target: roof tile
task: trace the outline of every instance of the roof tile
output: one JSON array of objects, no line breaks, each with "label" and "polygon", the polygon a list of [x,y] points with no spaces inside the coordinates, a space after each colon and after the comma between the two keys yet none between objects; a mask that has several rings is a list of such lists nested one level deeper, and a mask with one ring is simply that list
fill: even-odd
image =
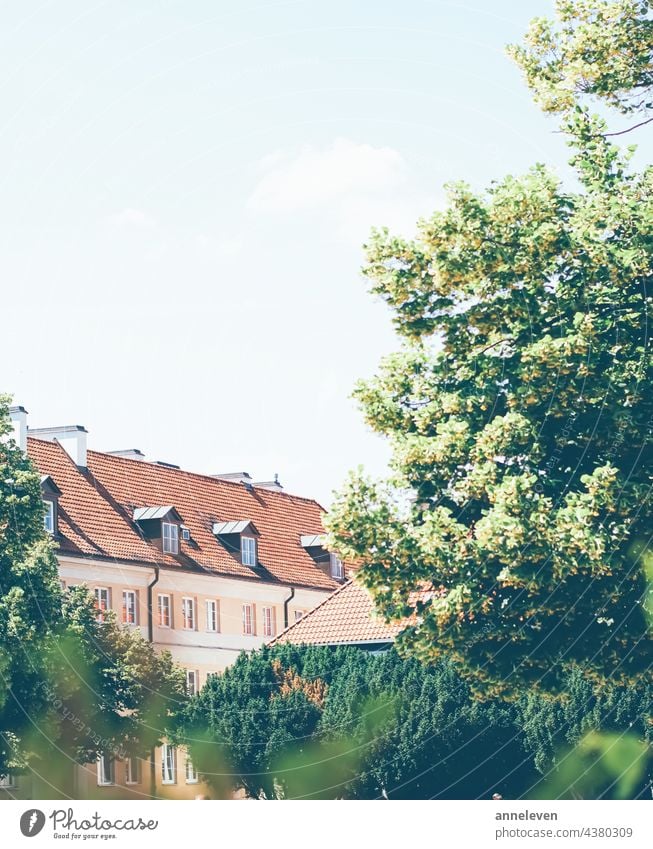
[{"label": "roof tile", "polygon": [[[323,534],[322,509],[316,501],[286,493],[258,488],[155,464],[89,450],[86,470],[80,470],[58,443],[28,438],[28,453],[41,474],[50,476],[62,492],[59,502],[59,540],[62,553],[125,560],[148,564],[155,562],[167,567],[205,571],[223,575],[331,590],[339,584],[322,570],[300,544],[301,534]],[[180,555],[164,554],[141,535],[138,525],[133,520],[134,510],[145,505],[173,505],[190,533],[191,541],[180,541]],[[243,565],[237,553],[231,552],[213,533],[213,524],[221,522],[241,522],[245,516],[260,533],[257,544],[259,565],[253,568]]]},{"label": "roof tile", "polygon": [[377,642],[392,642],[404,626],[400,623],[386,624],[375,612],[372,599],[367,591],[352,579],[335,591],[298,621],[294,623],[274,639],[272,643],[289,642],[295,644],[330,645],[337,644],[353,644]]}]

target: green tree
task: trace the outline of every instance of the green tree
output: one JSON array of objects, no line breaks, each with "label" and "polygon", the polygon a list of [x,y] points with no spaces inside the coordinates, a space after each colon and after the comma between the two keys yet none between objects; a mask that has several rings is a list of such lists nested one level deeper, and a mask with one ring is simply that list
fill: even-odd
[{"label": "green tree", "polygon": [[44,528],[44,509],[39,476],[23,452],[9,439],[8,398],[0,397],[0,771],[30,771],[44,780],[46,796],[70,792],[73,764],[93,761],[104,751],[118,757],[143,757],[162,739],[177,710],[185,704],[185,676],[168,653],[157,654],[152,645],[139,635],[117,625],[112,614],[99,623],[93,598],[83,585],[67,592],[61,591],[54,544]]},{"label": "green tree", "polygon": [[623,109],[646,108],[650,69],[651,24],[646,3],[580,1],[557,4],[563,27],[535,23],[525,49],[513,49],[539,101],[562,114],[562,127],[571,148],[578,188],[571,190],[541,164],[521,177],[509,176],[479,194],[463,183],[449,186],[448,208],[419,223],[412,241],[376,230],[367,245],[365,271],[373,293],[386,301],[403,344],[399,352],[385,359],[378,375],[355,389],[366,419],[392,446],[392,477],[383,483],[353,472],[327,518],[332,542],[343,558],[360,563],[357,578],[372,592],[378,609],[390,620],[407,620],[399,646],[425,661],[448,657],[486,694],[532,687],[558,692],[567,666],[579,666],[596,681],[636,682],[650,668],[653,655],[647,619],[643,553],[652,532],[650,431],[653,420],[649,318],[651,312],[653,169],[636,172],[630,165],[632,150],[623,151],[609,140],[605,123],[576,100],[585,92]]},{"label": "green tree", "polygon": [[17,743],[32,726],[33,717],[41,714],[47,706],[47,698],[41,684],[48,676],[47,657],[52,627],[61,620],[62,604],[56,560],[44,530],[44,511],[39,478],[26,457],[9,437],[11,426],[7,413],[8,398],[0,395],[0,773],[4,772],[15,754]]},{"label": "green tree", "polygon": [[532,22],[523,44],[510,47],[509,52],[521,67],[538,104],[548,112],[565,112],[574,108],[580,98],[591,96],[625,113],[645,112],[653,106],[653,21],[651,17],[651,3],[646,0],[557,0],[555,6],[557,22],[539,17]]},{"label": "green tree", "polygon": [[226,795],[229,787],[245,790],[251,798],[487,798],[495,791],[514,798],[539,778],[518,726],[516,705],[478,702],[447,661],[426,667],[416,661],[402,659],[393,651],[375,656],[354,648],[302,647],[283,645],[241,656],[233,666],[211,680],[189,704],[179,726],[178,741],[189,746],[195,766],[219,795]]}]

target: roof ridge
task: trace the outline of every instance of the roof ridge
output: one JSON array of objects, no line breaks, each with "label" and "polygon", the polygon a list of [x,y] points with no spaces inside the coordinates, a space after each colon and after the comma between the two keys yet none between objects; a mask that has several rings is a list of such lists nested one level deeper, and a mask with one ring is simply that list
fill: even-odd
[{"label": "roof ridge", "polygon": [[[193,471],[181,468],[172,468],[147,461],[124,457],[117,456],[105,451],[99,451],[95,449],[88,449],[88,454],[100,455],[114,461],[120,462],[135,463],[141,466],[155,467],[169,473],[186,475],[212,481],[218,484],[223,484],[239,488],[241,492],[244,484],[238,481],[231,481],[205,473]],[[326,513],[326,509],[316,499],[306,496],[298,495],[287,492],[282,492],[258,487],[258,489],[264,489],[266,493],[275,497],[288,498],[304,501],[315,505],[321,510]],[[254,489],[256,484],[251,484]]]},{"label": "roof ridge", "polygon": [[266,645],[273,645],[285,634],[301,624],[306,619],[322,607],[329,601],[341,593],[345,589],[356,581],[353,577],[345,581],[342,585],[338,587],[324,599],[320,601],[317,605],[309,610],[305,615],[288,626]]}]

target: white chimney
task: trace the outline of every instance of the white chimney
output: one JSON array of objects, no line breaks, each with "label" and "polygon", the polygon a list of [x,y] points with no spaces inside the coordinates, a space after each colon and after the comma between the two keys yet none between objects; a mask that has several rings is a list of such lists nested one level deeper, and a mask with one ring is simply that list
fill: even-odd
[{"label": "white chimney", "polygon": [[252,484],[254,487],[280,491],[285,489],[279,480],[278,474],[275,473],[273,480],[263,481],[254,481]]},{"label": "white chimney", "polygon": [[145,456],[143,452],[136,448],[128,449],[116,450],[105,452],[109,455],[125,459],[130,459],[140,461],[145,461]]},{"label": "white chimney", "polygon": [[9,408],[9,413],[13,428],[13,438],[19,448],[24,452],[27,450],[27,412],[23,406],[13,406]]},{"label": "white chimney", "polygon": [[250,484],[252,480],[251,475],[247,472],[233,472],[229,473],[211,474],[210,477],[231,482]]},{"label": "white chimney", "polygon": [[86,468],[87,464],[87,431],[83,426],[77,425],[72,425],[68,426],[39,428],[29,428],[29,435],[47,441],[52,441],[57,440],[70,456],[77,466]]}]

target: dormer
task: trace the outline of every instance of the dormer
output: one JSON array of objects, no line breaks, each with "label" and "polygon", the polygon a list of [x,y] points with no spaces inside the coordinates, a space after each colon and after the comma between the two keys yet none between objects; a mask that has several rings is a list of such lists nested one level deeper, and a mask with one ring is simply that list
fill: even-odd
[{"label": "dormer", "polygon": [[168,505],[166,506],[156,506],[140,507],[134,509],[133,519],[140,529],[144,537],[161,548],[162,553],[177,555],[179,551],[180,530],[182,526],[182,518],[174,506]]},{"label": "dormer", "polygon": [[257,540],[260,535],[253,522],[246,519],[220,522],[213,523],[213,533],[229,552],[235,555],[239,555],[242,564],[254,568],[258,566],[258,545]]},{"label": "dormer", "polygon": [[58,510],[59,498],[63,494],[50,475],[45,475],[41,477],[41,491],[45,509],[44,518],[44,526],[46,531],[54,536],[58,533]]},{"label": "dormer", "polygon": [[300,544],[312,558],[321,570],[330,575],[333,579],[341,581],[345,579],[345,570],[344,565],[335,553],[329,551],[325,546],[325,534],[306,534],[300,536]]}]

